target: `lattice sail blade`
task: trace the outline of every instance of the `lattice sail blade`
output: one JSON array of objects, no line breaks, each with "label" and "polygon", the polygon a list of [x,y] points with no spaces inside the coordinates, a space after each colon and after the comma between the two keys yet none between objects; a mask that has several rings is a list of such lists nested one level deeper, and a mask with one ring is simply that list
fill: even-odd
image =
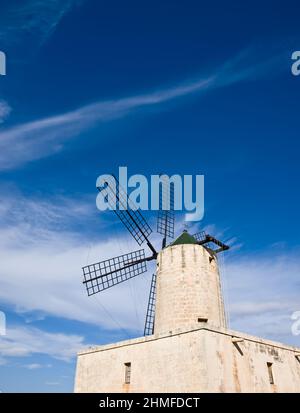
[{"label": "lattice sail blade", "polygon": [[144,250],[142,249],[110,259],[83,267],[83,282],[85,285],[89,296],[112,287],[147,271],[147,261]]},{"label": "lattice sail blade", "polygon": [[206,238],[206,233],[205,231],[201,231],[197,233],[192,236],[199,242],[204,241]]},{"label": "lattice sail blade", "polygon": [[174,238],[174,231],[175,217],[173,212],[169,211],[159,211],[158,213],[157,226],[157,232],[163,235],[163,236],[167,236],[171,238]]},{"label": "lattice sail blade", "polygon": [[230,247],[214,237],[208,234],[204,231],[200,231],[192,236],[197,240],[198,244],[203,245],[204,245],[211,250],[216,253],[217,253],[228,250]]},{"label": "lattice sail blade", "polygon": [[121,221],[125,226],[139,245],[142,245],[145,241],[149,244],[148,237],[152,232],[152,230],[145,219],[141,213],[128,196],[126,192],[121,186],[116,178],[112,176],[112,179],[106,181],[107,185],[104,189],[97,188],[101,194],[103,190],[103,196],[106,196],[109,204]]},{"label": "lattice sail blade", "polygon": [[157,232],[166,237],[174,238],[175,215],[174,210],[174,184],[169,182],[169,178],[166,176],[162,176],[161,182],[161,186],[159,204],[159,208],[157,220]]},{"label": "lattice sail blade", "polygon": [[156,274],[154,273],[152,277],[150,291],[147,310],[146,318],[145,322],[144,335],[152,335],[154,332],[155,311],[156,293]]}]

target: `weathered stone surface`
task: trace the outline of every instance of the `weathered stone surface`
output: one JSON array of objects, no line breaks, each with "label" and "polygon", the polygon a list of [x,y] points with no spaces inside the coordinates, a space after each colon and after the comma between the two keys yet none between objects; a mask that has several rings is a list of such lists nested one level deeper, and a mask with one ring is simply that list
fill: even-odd
[{"label": "weathered stone surface", "polygon": [[195,244],[186,244],[169,247],[164,249],[159,253],[157,260],[157,288],[155,322],[155,332],[159,333],[164,332],[173,331],[174,329],[198,323],[198,319],[207,319],[209,324],[221,327],[226,327],[224,307],[221,290],[217,258],[209,253],[206,249],[199,245]]}]

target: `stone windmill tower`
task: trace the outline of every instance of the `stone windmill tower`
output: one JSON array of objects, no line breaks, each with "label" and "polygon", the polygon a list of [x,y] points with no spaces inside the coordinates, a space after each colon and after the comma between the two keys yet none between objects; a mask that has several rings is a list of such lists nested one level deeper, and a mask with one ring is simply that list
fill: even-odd
[{"label": "stone windmill tower", "polygon": [[[146,242],[152,253],[148,258],[142,250],[84,267],[84,280],[89,296],[147,271],[146,262],[155,259],[157,267],[152,279],[145,326],[145,336],[140,338],[83,350],[78,356],[75,386],[75,392],[268,392],[300,392],[300,349],[295,348],[228,330],[227,327],[219,273],[217,254],[230,248],[204,231],[191,236],[186,230],[172,243],[167,246],[166,237],[174,235],[174,214],[171,201],[169,210],[160,209],[158,221],[158,231],[164,236],[161,251],[157,252],[149,240],[151,229],[137,210],[116,210],[115,212],[139,244]],[[118,191],[117,196],[120,205],[125,194]],[[172,201],[172,192],[168,195]]]},{"label": "stone windmill tower", "polygon": [[[209,323],[218,327],[226,328],[226,322],[224,306],[222,295],[217,256],[215,252],[204,245],[202,245],[192,236],[185,231],[169,246],[165,248],[158,254],[157,261],[157,283],[156,304],[154,332],[161,333],[202,323]],[[227,248],[223,245],[222,249]]]}]

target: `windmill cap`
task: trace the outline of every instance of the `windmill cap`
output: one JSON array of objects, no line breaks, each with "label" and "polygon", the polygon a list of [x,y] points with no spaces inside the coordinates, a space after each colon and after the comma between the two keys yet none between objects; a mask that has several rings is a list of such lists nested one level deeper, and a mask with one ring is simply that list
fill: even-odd
[{"label": "windmill cap", "polygon": [[191,235],[186,231],[188,230],[184,230],[180,236],[170,245],[172,246],[176,245],[189,244],[197,244],[197,240]]}]

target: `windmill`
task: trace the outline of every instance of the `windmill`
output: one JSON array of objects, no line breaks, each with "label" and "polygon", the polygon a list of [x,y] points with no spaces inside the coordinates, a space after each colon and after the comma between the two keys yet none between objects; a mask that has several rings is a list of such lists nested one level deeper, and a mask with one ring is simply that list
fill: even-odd
[{"label": "windmill", "polygon": [[[149,237],[153,231],[141,213],[128,196],[127,192],[123,189],[115,177],[111,175],[111,179],[107,179],[105,189],[98,187],[99,192],[105,197],[117,216],[133,237],[139,246],[146,243],[150,251],[150,255],[146,255],[145,250],[141,249],[89,265],[83,267],[83,283],[86,288],[88,296],[93,295],[133,278],[147,271],[147,263],[157,258],[158,253],[149,239]],[[174,185],[169,183],[169,179],[167,175],[161,175],[161,185],[159,193],[159,209],[157,219],[157,232],[163,236],[162,243],[162,249],[167,247],[167,238],[174,238],[175,217],[174,206]],[[155,310],[156,286],[156,274],[152,274],[144,331],[144,335],[150,335],[154,333]],[[220,241],[203,231],[192,235],[198,244],[203,246],[215,254],[230,248]]]}]

